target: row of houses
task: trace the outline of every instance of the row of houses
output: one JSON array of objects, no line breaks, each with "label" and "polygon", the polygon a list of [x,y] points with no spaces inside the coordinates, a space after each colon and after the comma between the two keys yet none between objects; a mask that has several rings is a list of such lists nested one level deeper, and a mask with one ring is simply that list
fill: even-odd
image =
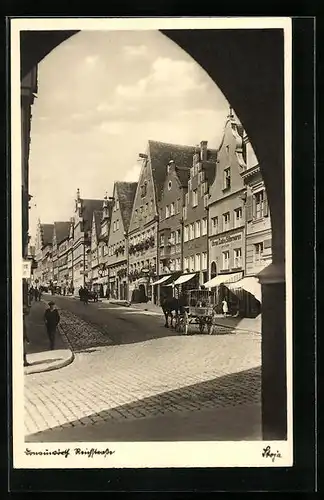
[{"label": "row of houses", "polygon": [[[98,289],[99,293],[120,299],[159,301],[160,291],[177,293],[180,288],[196,288],[203,285],[219,287],[225,283],[241,283],[244,277],[246,285],[242,290],[253,291],[253,281],[258,273],[271,262],[271,224],[267,197],[256,156],[243,127],[230,110],[225,124],[223,136],[218,150],[210,149],[206,141],[201,141],[199,146],[183,146],[148,140],[147,150],[139,155],[141,170],[138,182],[115,182],[112,195],[103,199],[83,199],[78,189],[75,202],[75,210],[70,220],[44,224],[39,221],[36,242],[37,279],[41,283],[52,283],[76,289],[85,285]],[[241,301],[246,309],[253,309],[253,299],[247,306],[246,292],[242,292]]]}]

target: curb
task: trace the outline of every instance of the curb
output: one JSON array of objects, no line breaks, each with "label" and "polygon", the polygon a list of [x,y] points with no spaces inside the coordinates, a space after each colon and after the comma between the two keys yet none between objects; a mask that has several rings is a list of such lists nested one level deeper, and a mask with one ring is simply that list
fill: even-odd
[{"label": "curb", "polygon": [[234,330],[250,333],[252,333],[256,334],[261,335],[261,332],[259,331],[243,328],[237,327],[233,327],[229,325],[226,325],[218,323],[214,323],[215,326],[217,326]]},{"label": "curb", "polygon": [[75,357],[74,353],[70,350],[70,354],[69,357],[54,365],[40,369],[32,369],[26,373],[24,374],[27,376],[33,374],[47,372],[59,369],[64,367],[67,366],[72,363]]}]

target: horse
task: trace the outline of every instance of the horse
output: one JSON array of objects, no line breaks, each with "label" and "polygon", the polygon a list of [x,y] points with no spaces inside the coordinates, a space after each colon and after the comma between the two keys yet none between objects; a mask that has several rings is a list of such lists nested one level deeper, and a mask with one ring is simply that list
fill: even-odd
[{"label": "horse", "polygon": [[163,312],[165,317],[165,327],[169,329],[169,324],[168,320],[169,316],[171,320],[170,323],[171,328],[173,327],[172,323],[173,313],[172,315],[173,311],[175,314],[176,320],[183,311],[183,309],[186,304],[186,300],[184,296],[181,296],[179,299],[174,297],[162,297],[160,303]]}]

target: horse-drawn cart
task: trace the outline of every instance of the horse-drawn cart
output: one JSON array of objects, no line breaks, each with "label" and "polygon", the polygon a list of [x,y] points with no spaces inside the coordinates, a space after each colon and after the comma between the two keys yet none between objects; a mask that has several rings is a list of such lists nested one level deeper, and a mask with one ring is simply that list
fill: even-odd
[{"label": "horse-drawn cart", "polygon": [[176,327],[177,331],[188,334],[189,325],[198,325],[200,333],[203,333],[206,328],[208,334],[212,334],[214,330],[214,320],[216,312],[217,300],[217,293],[207,290],[190,290],[188,293],[188,304],[184,309],[183,314],[179,315]]}]

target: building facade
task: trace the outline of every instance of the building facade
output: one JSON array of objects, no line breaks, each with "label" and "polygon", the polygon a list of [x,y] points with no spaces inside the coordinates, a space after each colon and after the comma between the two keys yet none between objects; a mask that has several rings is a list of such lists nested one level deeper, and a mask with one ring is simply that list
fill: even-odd
[{"label": "building facade", "polygon": [[35,251],[35,258],[37,267],[34,271],[34,282],[36,279],[38,284],[45,286],[48,286],[53,278],[52,271],[52,248],[53,236],[54,224],[42,224],[39,219],[36,230]]},{"label": "building facade", "polygon": [[97,286],[98,291],[101,297],[108,297],[109,289],[108,285],[109,283],[109,271],[107,262],[108,256],[108,245],[109,231],[111,220],[113,201],[112,197],[108,197],[107,194],[104,198],[102,208],[102,217],[100,223],[100,233],[98,237],[98,248],[99,262]]},{"label": "building facade", "polygon": [[99,292],[99,277],[100,255],[99,240],[101,228],[101,223],[103,212],[103,210],[97,210],[93,212],[91,235],[91,243],[90,247],[91,263],[91,286],[95,291]]},{"label": "building facade", "polygon": [[69,247],[68,243],[70,231],[70,221],[62,221],[58,222],[54,222],[53,234],[52,251],[53,279],[53,286],[59,286],[63,288],[68,286],[68,253]]},{"label": "building facade", "polygon": [[129,295],[128,284],[128,230],[137,186],[137,182],[115,182],[113,190],[113,204],[109,229],[107,262],[109,279],[109,297],[122,300],[128,300]]},{"label": "building facade", "polygon": [[188,189],[185,197],[183,209],[183,271],[188,274],[188,284],[183,288],[197,288],[207,281],[208,277],[208,255],[207,251],[208,243],[208,215],[207,211],[209,194],[209,187],[213,183],[215,176],[217,152],[207,148],[207,141],[201,141],[200,146],[195,148],[193,153],[188,184]]},{"label": "building facade", "polygon": [[99,200],[85,199],[81,198],[79,189],[78,188],[75,203],[75,208],[73,234],[73,246],[72,250],[73,254],[73,285],[75,293],[78,293],[79,288],[82,286],[89,286],[91,278],[91,261],[89,257],[91,242],[91,233],[93,216],[93,212],[97,210],[101,210],[103,201]]},{"label": "building facade", "polygon": [[245,145],[243,139],[243,128],[230,110],[225,126],[223,137],[218,151],[217,164],[215,179],[210,188],[210,194],[208,202],[208,208],[209,240],[208,244],[209,260],[209,277],[214,278],[219,275],[218,286],[225,282],[237,281],[242,278],[245,270],[246,240],[246,233],[244,211],[244,202],[246,189],[241,174],[246,169],[245,156]]}]

